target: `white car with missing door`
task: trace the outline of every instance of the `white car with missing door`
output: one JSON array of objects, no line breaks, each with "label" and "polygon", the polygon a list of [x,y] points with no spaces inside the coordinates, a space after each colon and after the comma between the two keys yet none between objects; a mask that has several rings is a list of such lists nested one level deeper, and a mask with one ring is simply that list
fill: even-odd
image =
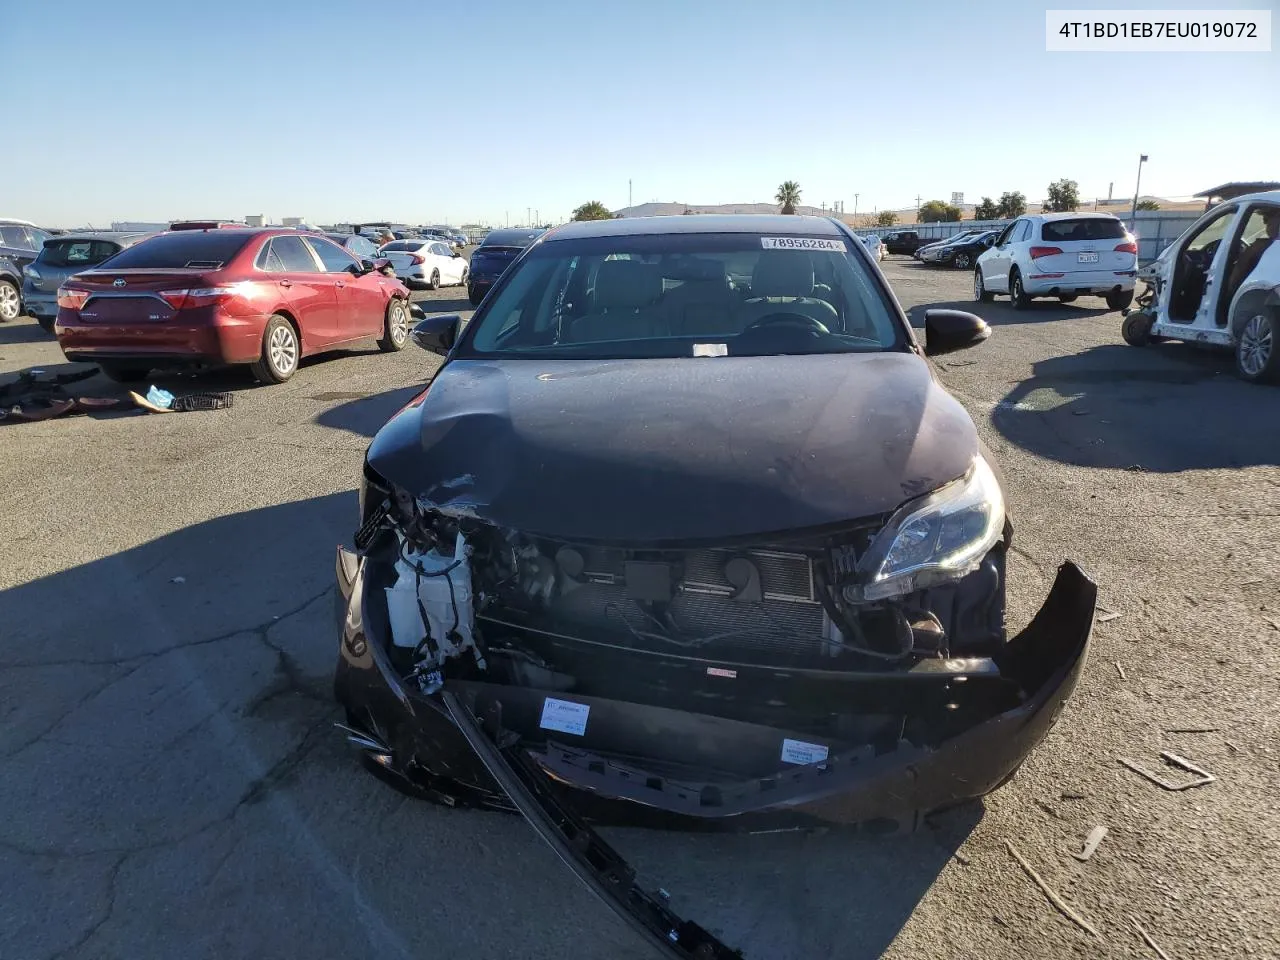
[{"label": "white car with missing door", "polygon": [[446,240],[430,238],[392,240],[379,248],[379,254],[390,261],[398,278],[410,286],[422,286],[434,289],[449,285],[465,285],[468,273],[468,261],[453,249]]},{"label": "white car with missing door", "polygon": [[1007,226],[976,262],[974,276],[975,300],[988,302],[997,294],[1009,295],[1015,309],[1026,309],[1035,297],[1055,297],[1067,304],[1081,295],[1105,297],[1109,309],[1127,309],[1132,302],[1136,280],[1138,250],[1136,241],[1120,220],[1110,214],[1074,212],[1024,215]]}]

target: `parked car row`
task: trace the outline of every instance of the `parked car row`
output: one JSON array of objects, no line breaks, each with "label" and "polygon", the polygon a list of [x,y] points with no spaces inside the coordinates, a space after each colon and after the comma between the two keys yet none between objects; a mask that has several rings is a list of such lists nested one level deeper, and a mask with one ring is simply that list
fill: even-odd
[{"label": "parked car row", "polygon": [[44,242],[52,236],[51,232],[42,229],[27,221],[11,219],[0,219],[0,322],[11,321],[21,315],[24,309],[22,292],[24,268],[36,258]]},{"label": "parked car row", "polygon": [[480,304],[485,295],[519,254],[546,231],[542,229],[513,229],[491,230],[472,253],[467,280],[468,297],[472,305]]},{"label": "parked car row", "polygon": [[379,256],[386,258],[392,265],[396,274],[407,286],[437,289],[444,285],[465,285],[468,278],[468,261],[444,240],[429,237],[425,238],[396,240],[382,245],[378,251]]}]

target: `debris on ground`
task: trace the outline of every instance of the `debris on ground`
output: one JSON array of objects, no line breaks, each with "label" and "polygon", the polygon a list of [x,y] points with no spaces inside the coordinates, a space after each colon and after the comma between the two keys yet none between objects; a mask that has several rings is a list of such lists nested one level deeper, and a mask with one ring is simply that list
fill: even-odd
[{"label": "debris on ground", "polygon": [[1122,666],[1119,662],[1115,662],[1114,665],[1119,676],[1122,681],[1127,680],[1127,676]]},{"label": "debris on ground", "polygon": [[149,411],[158,413],[183,412],[224,409],[233,405],[234,397],[229,392],[199,393],[177,396],[166,390],[152,385],[145,396],[130,390],[130,396],[136,405]]},{"label": "debris on ground", "polygon": [[1050,804],[1037,798],[1034,802],[1040,809],[1056,819],[1061,819],[1061,816],[1057,810]]},{"label": "debris on ground", "polygon": [[176,584],[182,584],[186,582],[186,578],[182,576],[176,576],[172,578],[171,577],[170,582]]},{"label": "debris on ground", "polygon": [[1108,827],[1100,825],[1093,828],[1087,836],[1081,851],[1072,855],[1078,860],[1082,862],[1087,862],[1091,857],[1108,833]]},{"label": "debris on ground", "polygon": [[1172,960],[1172,958],[1163,950],[1159,946],[1141,925],[1136,918],[1130,918],[1135,929],[1143,940],[1156,954],[1162,960]]},{"label": "debris on ground", "polygon": [[967,856],[957,851],[953,853],[953,857],[962,865],[969,866],[971,862]]},{"label": "debris on ground", "polygon": [[1066,917],[1100,941],[1104,940],[1100,933],[1086,920],[1073,909],[1044,881],[1019,852],[1012,841],[1006,840],[1005,845],[1011,855],[1027,875],[1036,885],[1051,903]]},{"label": "debris on ground", "polygon": [[1146,468],[1141,465],[1137,464],[1133,464],[1124,468],[1127,472],[1146,472]]},{"label": "debris on ground", "polygon": [[1100,608],[1096,619],[1098,623],[1106,623],[1119,618],[1122,614],[1118,612],[1111,611]]},{"label": "debris on ground", "polygon": [[1081,800],[1086,799],[1086,795],[1078,792],[1062,792],[1060,795],[1060,799],[1065,801],[1068,800]]},{"label": "debris on ground", "polygon": [[1181,783],[1168,780],[1142,767],[1135,762],[1126,758],[1117,758],[1120,763],[1154,783],[1169,791],[1181,791],[1215,782],[1216,777],[1185,758],[1168,751],[1163,751],[1159,754],[1168,764],[1180,768],[1185,771],[1197,775],[1196,779]]},{"label": "debris on ground", "polygon": [[1183,728],[1170,728],[1163,731],[1167,734],[1203,734],[1220,732],[1220,727],[1185,727]]},{"label": "debris on ground", "polygon": [[47,376],[43,370],[30,370],[19,374],[16,380],[0,386],[0,423],[37,422],[75,413],[87,413],[116,408],[123,402],[117,397],[76,397],[66,389],[67,385],[93,377],[98,373],[96,368],[61,375]]}]

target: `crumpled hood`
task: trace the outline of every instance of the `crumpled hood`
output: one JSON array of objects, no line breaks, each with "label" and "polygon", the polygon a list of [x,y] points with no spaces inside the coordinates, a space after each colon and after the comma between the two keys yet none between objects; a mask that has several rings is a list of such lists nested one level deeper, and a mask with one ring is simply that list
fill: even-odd
[{"label": "crumpled hood", "polygon": [[976,430],[965,410],[932,379],[926,361],[910,353],[624,360],[453,360],[441,368],[422,402],[401,412],[380,431],[368,450],[369,465],[380,475],[444,509],[521,531],[574,541],[637,544],[710,542],[831,524],[887,513],[912,498],[962,475],[979,449]]}]

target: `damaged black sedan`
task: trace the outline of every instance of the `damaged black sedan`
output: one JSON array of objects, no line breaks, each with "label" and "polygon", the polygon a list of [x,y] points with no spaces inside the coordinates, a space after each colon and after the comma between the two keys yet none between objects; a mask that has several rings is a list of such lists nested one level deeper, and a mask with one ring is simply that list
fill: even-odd
[{"label": "damaged black sedan", "polygon": [[1081,672],[1093,620],[1096,588],[1074,565],[1064,562],[1041,613],[1015,638],[1005,636],[1005,562],[1012,534],[1001,477],[967,413],[937,382],[927,356],[979,345],[991,332],[975,315],[930,310],[922,344],[859,240],[838,221],[797,216],[634,218],[568,225],[542,236],[511,266],[464,329],[458,316],[427,317],[414,332],[421,346],[448,357],[428,388],[377,433],[364,464],[357,549],[338,552],[340,647],[335,693],[346,710],[346,732],[378,773],[439,801],[520,809],[587,882],[676,955],[718,956],[723,947],[632,885],[625,866],[585,824],[606,810],[660,815],[665,823],[729,825],[855,823],[886,817],[910,827],[927,812],[986,794],[1009,778],[1052,725]]}]

